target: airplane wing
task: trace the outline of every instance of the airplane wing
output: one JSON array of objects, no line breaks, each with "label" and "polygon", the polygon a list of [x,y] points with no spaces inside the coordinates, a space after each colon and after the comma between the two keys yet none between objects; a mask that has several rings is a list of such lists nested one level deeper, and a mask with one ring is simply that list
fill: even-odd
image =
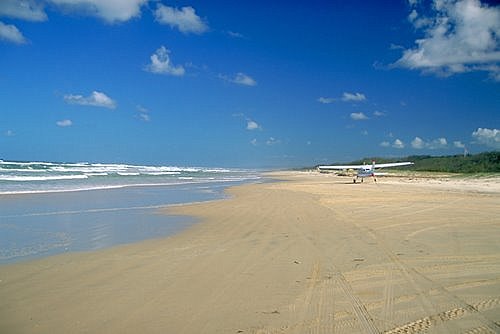
[{"label": "airplane wing", "polygon": [[368,165],[332,165],[328,166],[327,165],[323,166],[318,166],[318,169],[323,170],[343,170],[354,169],[358,169],[362,167],[366,167]]},{"label": "airplane wing", "polygon": [[412,165],[415,163],[411,162],[398,162],[396,163],[389,163],[379,164],[375,164],[375,168],[383,168],[392,167],[403,166]]},{"label": "airplane wing", "polygon": [[[371,167],[371,165],[367,164],[364,165],[328,165],[318,166],[319,171],[320,170],[342,170],[355,169]],[[396,163],[391,163],[375,164],[374,168],[384,168],[402,166],[412,165],[415,163],[411,162],[398,162]]]}]

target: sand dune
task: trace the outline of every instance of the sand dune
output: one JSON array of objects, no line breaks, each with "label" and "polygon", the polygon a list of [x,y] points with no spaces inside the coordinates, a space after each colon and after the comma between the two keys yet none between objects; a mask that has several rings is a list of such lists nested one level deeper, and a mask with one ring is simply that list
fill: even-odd
[{"label": "sand dune", "polygon": [[170,238],[143,242],[92,253],[70,254],[24,263],[0,267],[0,333],[139,333],[496,333],[500,332],[500,192],[494,187],[465,187],[451,181],[445,186],[424,180],[412,181],[394,178],[353,185],[350,178],[312,173],[284,173],[272,177],[285,178],[289,181],[235,187],[229,191],[232,199],[173,208],[170,213],[200,216],[201,222],[188,230]]}]

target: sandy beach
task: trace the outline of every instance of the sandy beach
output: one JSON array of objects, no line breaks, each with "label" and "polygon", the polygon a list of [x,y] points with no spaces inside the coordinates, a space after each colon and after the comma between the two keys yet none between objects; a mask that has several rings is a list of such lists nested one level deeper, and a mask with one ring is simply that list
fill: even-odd
[{"label": "sandy beach", "polygon": [[362,184],[352,184],[352,178],[315,173],[288,172],[271,175],[284,181],[231,187],[229,199],[170,208],[166,214],[194,215],[201,221],[175,236],[111,248],[95,252],[66,254],[28,262],[0,266],[0,333],[500,333],[500,178],[470,179],[381,178],[378,183],[368,180]]}]

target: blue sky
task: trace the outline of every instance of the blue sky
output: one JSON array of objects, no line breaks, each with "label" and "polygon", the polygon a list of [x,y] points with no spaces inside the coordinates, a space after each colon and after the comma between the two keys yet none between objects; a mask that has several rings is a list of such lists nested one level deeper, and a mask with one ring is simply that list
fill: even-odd
[{"label": "blue sky", "polygon": [[1,0],[0,5],[0,158],[14,160],[73,161],[248,167],[292,167],[353,160],[366,156],[402,156],[416,154],[457,154],[467,150],[474,153],[500,149],[500,6],[492,2],[470,0],[402,1],[271,1],[23,0]]}]

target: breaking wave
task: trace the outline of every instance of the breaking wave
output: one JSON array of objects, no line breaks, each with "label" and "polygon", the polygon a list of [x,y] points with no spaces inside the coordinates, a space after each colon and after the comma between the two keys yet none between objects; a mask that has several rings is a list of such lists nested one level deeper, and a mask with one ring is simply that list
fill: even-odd
[{"label": "breaking wave", "polygon": [[0,160],[0,195],[13,194],[74,191],[118,188],[132,186],[172,185],[185,183],[224,182],[255,180],[260,178],[259,173],[253,170],[234,169],[206,167],[153,166],[141,165],[93,163],[82,162],[76,163],[36,162],[20,162]]}]

